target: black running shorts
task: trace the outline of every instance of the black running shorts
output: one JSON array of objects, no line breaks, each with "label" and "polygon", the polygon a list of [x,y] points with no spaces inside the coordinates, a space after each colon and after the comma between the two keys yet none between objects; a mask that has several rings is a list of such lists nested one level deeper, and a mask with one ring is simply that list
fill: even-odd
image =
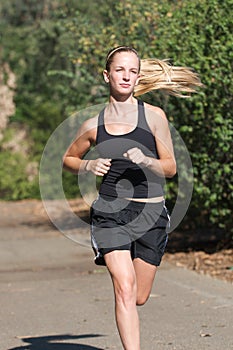
[{"label": "black running shorts", "polygon": [[159,266],[165,249],[168,237],[166,229],[169,222],[169,216],[163,201],[158,203],[147,203],[127,200],[125,199],[113,198],[107,197],[99,197],[92,205],[90,214],[91,224],[91,234],[92,246],[96,255],[95,262],[99,265],[105,265],[104,259],[104,255],[115,250],[130,250],[132,259],[139,258],[153,265]]}]

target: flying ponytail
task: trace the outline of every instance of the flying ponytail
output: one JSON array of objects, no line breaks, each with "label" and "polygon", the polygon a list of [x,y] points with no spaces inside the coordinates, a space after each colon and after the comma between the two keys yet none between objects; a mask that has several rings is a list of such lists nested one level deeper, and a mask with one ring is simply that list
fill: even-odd
[{"label": "flying ponytail", "polygon": [[154,90],[163,90],[172,95],[179,97],[190,97],[190,93],[196,92],[196,89],[203,86],[197,73],[195,73],[192,69],[187,67],[173,66],[169,64],[168,60],[150,59],[141,59],[140,79],[137,85],[134,90],[134,95],[138,96]]},{"label": "flying ponytail", "polygon": [[150,59],[140,59],[139,55],[135,49],[129,46],[119,46],[109,51],[106,60],[106,70],[110,72],[110,67],[113,61],[115,54],[122,52],[133,52],[137,56],[139,61],[140,77],[138,84],[134,87],[134,95],[138,96],[154,90],[163,90],[172,95],[179,97],[190,97],[191,93],[196,92],[197,88],[203,86],[197,73],[195,73],[192,69],[188,67],[174,66],[171,65],[168,60]]}]

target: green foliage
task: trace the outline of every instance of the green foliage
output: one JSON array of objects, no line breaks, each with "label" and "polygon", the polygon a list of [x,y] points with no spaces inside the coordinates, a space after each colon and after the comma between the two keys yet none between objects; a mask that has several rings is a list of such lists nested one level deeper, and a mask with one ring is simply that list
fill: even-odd
[{"label": "green foliage", "polygon": [[30,198],[39,198],[39,194],[38,179],[33,181],[28,181],[28,177],[25,172],[27,164],[27,160],[19,153],[5,152],[0,152],[0,161],[1,165],[0,170],[0,195],[1,199],[8,200],[14,200]]},{"label": "green foliage", "polygon": [[[104,58],[109,48],[122,44],[131,45],[137,48],[143,58],[149,57],[168,58],[176,65],[185,65],[193,67],[200,75],[205,87],[198,95],[189,100],[168,98],[162,94],[149,94],[143,99],[149,102],[159,104],[166,110],[170,120],[176,127],[189,149],[194,169],[194,190],[191,208],[197,215],[196,222],[200,216],[205,225],[212,224],[232,230],[231,218],[230,214],[232,207],[232,183],[231,174],[233,165],[232,154],[232,96],[233,88],[231,75],[232,69],[232,21],[231,17],[232,1],[228,0],[223,3],[217,0],[199,1],[167,1],[159,2],[149,1],[145,2],[139,0],[135,2],[129,0],[119,2],[108,9],[108,24],[93,28],[91,19],[84,18],[81,13],[77,13],[73,18],[66,19],[64,23],[75,45],[68,47],[69,54],[78,67],[82,79],[98,86],[102,83],[98,78],[104,66]],[[90,96],[91,103],[95,101],[95,96]]]},{"label": "green foliage", "polygon": [[21,126],[15,123],[8,127],[0,144],[0,196],[1,200],[14,200],[30,198],[39,198],[40,194],[36,164],[35,160],[30,155],[31,141],[30,137],[25,138],[26,129],[24,126],[23,133],[21,133],[21,137],[17,139],[18,135],[16,135],[22,131]]},{"label": "green foliage", "polygon": [[[0,25],[2,44],[1,59],[9,62],[12,69],[17,74],[16,113],[13,119],[29,125],[34,143],[32,156],[38,160],[49,134],[72,112],[94,104],[104,103],[107,99],[108,93],[102,78],[107,51],[117,45],[130,45],[135,47],[142,57],[170,58],[175,65],[186,65],[194,68],[200,75],[205,88],[190,99],[169,98],[163,93],[150,93],[142,97],[147,102],[159,105],[166,111],[170,121],[181,135],[190,153],[194,174],[194,188],[192,200],[186,221],[190,225],[202,225],[222,228],[227,232],[232,232],[232,173],[233,167],[232,150],[233,142],[232,107],[233,84],[231,75],[233,58],[232,18],[233,0],[173,1],[133,0],[105,1],[101,0],[95,3],[89,0],[85,2],[75,1],[29,1],[4,0],[0,6],[3,21]],[[64,186],[70,197],[75,193],[75,182],[70,174],[64,176]],[[169,201],[175,201],[177,183],[169,182]]]},{"label": "green foliage", "polygon": [[233,86],[231,74],[232,70],[232,18],[227,15],[233,6],[232,1],[221,2],[216,0],[204,1],[180,2],[180,6],[172,12],[167,12],[165,24],[160,26],[160,32],[164,39],[163,43],[159,42],[154,43],[159,51],[163,52],[163,56],[168,57],[171,51],[174,63],[190,66],[200,73],[202,81],[205,85],[204,90],[198,95],[187,101],[172,99],[167,108],[168,114],[172,116],[175,124],[190,151],[194,170],[194,191],[191,205],[190,213],[197,213],[196,222],[200,221],[200,215],[206,226],[213,224],[232,232],[232,221],[231,217],[233,196],[232,187],[232,176],[233,164],[232,151],[233,141],[232,100]]}]

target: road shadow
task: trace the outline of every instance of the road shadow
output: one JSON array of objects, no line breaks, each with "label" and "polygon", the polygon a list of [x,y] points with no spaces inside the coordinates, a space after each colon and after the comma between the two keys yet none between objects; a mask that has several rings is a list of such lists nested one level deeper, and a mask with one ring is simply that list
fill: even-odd
[{"label": "road shadow", "polygon": [[[65,350],[103,350],[103,348],[96,347],[94,346],[77,343],[71,343],[72,340],[100,337],[104,335],[96,334],[71,335],[69,334],[63,334],[59,335],[53,335],[34,337],[25,337],[20,339],[26,344],[24,345],[8,349],[9,350]],[[63,341],[69,341],[68,343]]]}]

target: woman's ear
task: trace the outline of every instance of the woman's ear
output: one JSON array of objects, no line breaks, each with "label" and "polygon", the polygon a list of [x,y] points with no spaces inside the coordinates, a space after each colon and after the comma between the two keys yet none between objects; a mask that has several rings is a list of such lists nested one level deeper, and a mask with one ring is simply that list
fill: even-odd
[{"label": "woman's ear", "polygon": [[104,70],[103,72],[103,76],[106,83],[109,83],[109,74],[107,70]]}]

